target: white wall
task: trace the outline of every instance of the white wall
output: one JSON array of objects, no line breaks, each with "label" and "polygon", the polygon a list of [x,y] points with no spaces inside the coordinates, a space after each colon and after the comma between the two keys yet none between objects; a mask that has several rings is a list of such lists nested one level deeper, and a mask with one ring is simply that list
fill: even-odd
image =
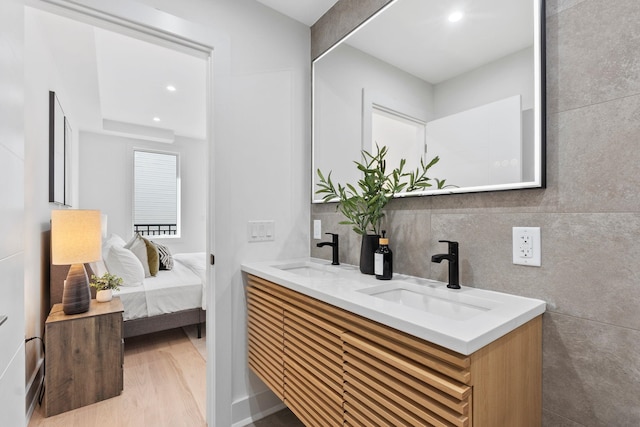
[{"label": "white wall", "polygon": [[[309,166],[310,152],[309,135],[310,51],[309,28],[276,13],[253,1],[181,2],[168,1],[148,1],[163,10],[215,28],[228,34],[231,48],[229,99],[217,118],[228,125],[215,142],[213,180],[216,266],[215,299],[207,307],[215,307],[214,358],[216,376],[209,402],[217,401],[208,425],[224,426],[244,423],[250,416],[259,416],[274,409],[278,402],[262,382],[249,371],[247,362],[245,301],[240,263],[250,260],[265,260],[308,255],[309,233]],[[247,243],[247,221],[260,219],[276,220],[275,242]]]},{"label": "white wall", "polygon": [[469,72],[453,78],[434,86],[434,103],[436,118],[439,118],[493,102],[518,94],[522,95],[522,110],[532,109],[534,105],[534,86],[533,63],[534,57],[533,46],[499,59]]},{"label": "white wall", "polygon": [[8,316],[8,320],[0,326],[0,412],[3,425],[20,426],[25,425],[24,384],[24,315],[24,270],[25,244],[23,239],[24,221],[24,180],[25,160],[23,107],[24,99],[23,68],[24,39],[23,32],[23,8],[19,1],[10,0],[3,2],[0,17],[0,85],[0,118],[0,174],[2,207],[0,211],[0,232],[3,237],[0,241],[0,271],[2,294],[0,301],[0,315]]},{"label": "white wall", "polygon": [[207,153],[205,141],[179,137],[172,144],[158,143],[123,137],[89,132],[80,132],[79,149],[79,207],[85,209],[98,209],[107,215],[108,232],[117,234],[127,240],[132,236],[133,190],[133,149],[146,149],[178,154],[180,159],[181,191],[181,238],[166,238],[154,237],[155,241],[163,241],[173,253],[184,252],[203,252],[206,247],[206,221]]}]

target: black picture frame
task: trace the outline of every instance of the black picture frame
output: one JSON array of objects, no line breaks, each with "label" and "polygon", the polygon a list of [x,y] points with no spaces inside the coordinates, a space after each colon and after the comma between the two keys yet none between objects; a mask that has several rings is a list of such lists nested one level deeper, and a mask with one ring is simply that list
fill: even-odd
[{"label": "black picture frame", "polygon": [[62,205],[66,205],[66,171],[67,163],[66,158],[67,154],[66,145],[66,135],[67,131],[66,120],[64,112],[55,92],[49,91],[49,202]]},{"label": "black picture frame", "polygon": [[65,169],[64,180],[65,184],[64,199],[64,205],[71,207],[71,176],[70,172],[71,158],[72,136],[72,131],[70,123],[66,115],[64,118],[64,137],[65,159]]}]

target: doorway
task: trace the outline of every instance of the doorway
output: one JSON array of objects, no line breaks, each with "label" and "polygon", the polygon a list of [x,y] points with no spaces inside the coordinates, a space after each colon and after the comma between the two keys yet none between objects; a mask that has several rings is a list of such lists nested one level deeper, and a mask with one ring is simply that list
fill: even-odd
[{"label": "doorway", "polygon": [[[204,236],[205,243],[204,252],[210,252],[213,245],[212,234],[212,223],[213,213],[209,211],[213,203],[213,193],[210,189],[210,184],[212,148],[211,122],[212,86],[211,80],[212,70],[212,49],[201,43],[190,41],[189,39],[170,35],[160,28],[156,28],[135,24],[130,21],[121,20],[110,14],[108,20],[99,12],[84,10],[82,6],[76,6],[63,0],[56,3],[66,6],[55,6],[48,3],[40,5],[47,12],[86,24],[92,24],[102,29],[116,32],[148,42],[154,43],[161,47],[197,57],[204,61],[205,75],[205,111],[203,115],[205,119],[205,151],[204,156],[205,164],[201,178],[205,194],[202,195],[204,210],[200,215],[205,223],[204,228],[199,230],[199,234]],[[208,283],[213,283],[213,275],[211,269],[207,269]],[[213,319],[209,312],[209,324],[213,323]],[[208,373],[213,369],[207,368]],[[207,379],[213,376],[208,374]],[[84,201],[79,206],[83,207]]]}]

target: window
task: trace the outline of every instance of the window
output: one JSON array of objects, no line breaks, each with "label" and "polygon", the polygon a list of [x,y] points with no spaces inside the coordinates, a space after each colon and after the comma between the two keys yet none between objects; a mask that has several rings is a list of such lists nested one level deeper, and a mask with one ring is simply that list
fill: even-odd
[{"label": "window", "polygon": [[179,172],[179,160],[178,155],[174,154],[134,150],[134,209],[133,216],[134,232],[150,236],[171,236],[178,237],[180,233],[179,225],[180,197]]}]

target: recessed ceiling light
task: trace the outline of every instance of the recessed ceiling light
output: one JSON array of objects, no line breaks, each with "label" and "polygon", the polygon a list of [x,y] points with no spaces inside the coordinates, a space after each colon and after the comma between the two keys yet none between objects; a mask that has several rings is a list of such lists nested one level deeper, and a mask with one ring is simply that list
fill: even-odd
[{"label": "recessed ceiling light", "polygon": [[462,11],[455,11],[448,16],[448,20],[451,22],[456,22],[462,19],[463,15]]},{"label": "recessed ceiling light", "polygon": [[176,87],[172,85],[167,85],[166,88],[167,91],[174,92],[176,91]]},{"label": "recessed ceiling light", "polygon": [[159,117],[153,117],[153,121],[155,122],[159,122],[161,121]]}]

